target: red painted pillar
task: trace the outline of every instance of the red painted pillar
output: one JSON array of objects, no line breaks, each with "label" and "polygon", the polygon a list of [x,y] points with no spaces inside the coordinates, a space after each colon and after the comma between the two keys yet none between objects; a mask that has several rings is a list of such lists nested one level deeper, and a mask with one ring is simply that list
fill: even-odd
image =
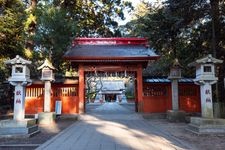
[{"label": "red painted pillar", "polygon": [[79,104],[78,113],[80,114],[84,113],[85,109],[84,110],[85,96],[84,90],[85,92],[84,88],[85,90],[84,83],[84,67],[81,63],[79,66],[78,74],[79,72],[79,94],[78,92],[79,96],[78,102]]},{"label": "red painted pillar", "polygon": [[143,112],[143,106],[144,108],[143,104],[144,106],[143,101],[143,84],[142,69],[142,65],[138,65],[137,72],[137,101],[136,99],[137,103],[138,112]]}]

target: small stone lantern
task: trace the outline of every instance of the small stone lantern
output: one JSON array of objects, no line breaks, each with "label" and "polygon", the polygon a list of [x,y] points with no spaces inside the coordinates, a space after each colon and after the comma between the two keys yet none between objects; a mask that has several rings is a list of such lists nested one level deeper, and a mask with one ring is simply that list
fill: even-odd
[{"label": "small stone lantern", "polygon": [[42,73],[41,80],[46,81],[54,81],[55,80],[55,76],[54,75],[53,70],[55,70],[55,68],[52,64],[47,58],[42,65],[38,68],[38,70],[42,69]]},{"label": "small stone lantern", "polygon": [[44,112],[50,112],[51,106],[50,107],[51,103],[51,81],[54,81],[55,80],[53,70],[55,70],[55,68],[52,64],[48,59],[45,59],[44,63],[39,67],[38,66],[38,70],[42,69],[42,73],[41,80],[45,82],[44,103]]},{"label": "small stone lantern", "polygon": [[181,66],[177,58],[174,61],[170,70],[170,73],[168,79],[170,79],[172,84],[171,83],[172,89],[172,110],[178,111],[179,110],[178,91],[178,79],[182,78],[181,77]]},{"label": "small stone lantern", "polygon": [[173,63],[170,69],[170,73],[168,79],[172,80],[171,81],[172,95],[172,110],[168,110],[167,113],[167,117],[169,121],[177,122],[178,121],[184,121],[185,119],[185,112],[179,110],[179,103],[178,86],[178,81],[181,77],[181,69],[182,67],[179,62],[177,58],[176,58]]},{"label": "small stone lantern", "polygon": [[181,77],[181,68],[182,68],[177,58],[176,58],[173,63],[171,68],[170,69],[170,73],[168,79],[180,79]]},{"label": "small stone lantern", "polygon": [[44,81],[44,112],[38,114],[38,120],[40,124],[52,124],[50,123],[54,122],[55,117],[55,113],[53,112],[51,112],[51,82],[55,80],[55,79],[54,75],[53,70],[55,70],[55,68],[52,64],[48,59],[45,59],[44,63],[38,68],[38,70],[42,69],[42,73],[41,80]]}]

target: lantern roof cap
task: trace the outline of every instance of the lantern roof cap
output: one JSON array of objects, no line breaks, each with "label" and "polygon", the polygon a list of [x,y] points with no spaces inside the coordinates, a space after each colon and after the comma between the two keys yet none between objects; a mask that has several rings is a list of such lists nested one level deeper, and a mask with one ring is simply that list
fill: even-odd
[{"label": "lantern roof cap", "polygon": [[5,61],[5,64],[12,64],[10,65],[20,64],[25,65],[30,64],[33,62],[26,60],[18,55],[16,55],[16,57],[12,59]]},{"label": "lantern roof cap", "polygon": [[187,65],[190,66],[196,66],[200,64],[205,64],[209,63],[218,64],[223,62],[223,60],[217,59],[211,56],[213,55],[209,54],[206,56],[196,60],[193,62]]},{"label": "lantern roof cap", "polygon": [[182,66],[179,62],[178,58],[175,58],[172,63],[172,68],[182,68]]},{"label": "lantern roof cap", "polygon": [[44,62],[41,66],[37,68],[39,70],[47,67],[48,68],[49,68],[53,70],[55,70],[56,69],[48,59],[46,58]]}]

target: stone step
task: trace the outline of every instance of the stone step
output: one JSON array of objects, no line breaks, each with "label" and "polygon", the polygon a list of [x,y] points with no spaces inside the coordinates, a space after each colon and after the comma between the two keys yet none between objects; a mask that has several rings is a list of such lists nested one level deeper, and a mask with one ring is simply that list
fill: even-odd
[{"label": "stone step", "polygon": [[25,138],[33,136],[39,133],[40,132],[37,125],[32,126],[27,128],[26,127],[10,128],[3,128],[5,129],[0,128],[0,137],[4,137],[17,138]]},{"label": "stone step", "polygon": [[4,128],[0,128],[0,133],[1,135],[14,134],[29,134],[37,131],[38,130],[38,126],[36,125],[32,125],[34,126],[26,127],[14,127]]},{"label": "stone step", "polygon": [[187,128],[185,129],[193,133],[198,134],[199,134],[199,127],[197,125],[193,124],[189,123],[191,124],[188,124]]},{"label": "stone step", "polygon": [[193,132],[191,133],[200,134],[224,134],[225,132],[225,125],[207,124],[198,125],[191,123],[190,123],[187,128],[187,130]]}]

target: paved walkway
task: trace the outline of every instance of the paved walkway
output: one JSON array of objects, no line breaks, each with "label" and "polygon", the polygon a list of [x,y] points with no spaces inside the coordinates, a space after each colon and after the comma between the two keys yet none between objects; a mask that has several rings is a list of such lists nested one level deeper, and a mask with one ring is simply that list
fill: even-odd
[{"label": "paved walkway", "polygon": [[38,150],[42,149],[47,150],[112,150],[174,150],[191,149],[184,143],[172,136],[160,130],[145,120],[139,115],[130,109],[131,107],[127,105],[120,105],[116,103],[106,103],[102,105],[97,105],[87,106],[88,111],[86,115],[81,115],[80,120],[72,125],[68,128],[62,132],[39,147]]}]

